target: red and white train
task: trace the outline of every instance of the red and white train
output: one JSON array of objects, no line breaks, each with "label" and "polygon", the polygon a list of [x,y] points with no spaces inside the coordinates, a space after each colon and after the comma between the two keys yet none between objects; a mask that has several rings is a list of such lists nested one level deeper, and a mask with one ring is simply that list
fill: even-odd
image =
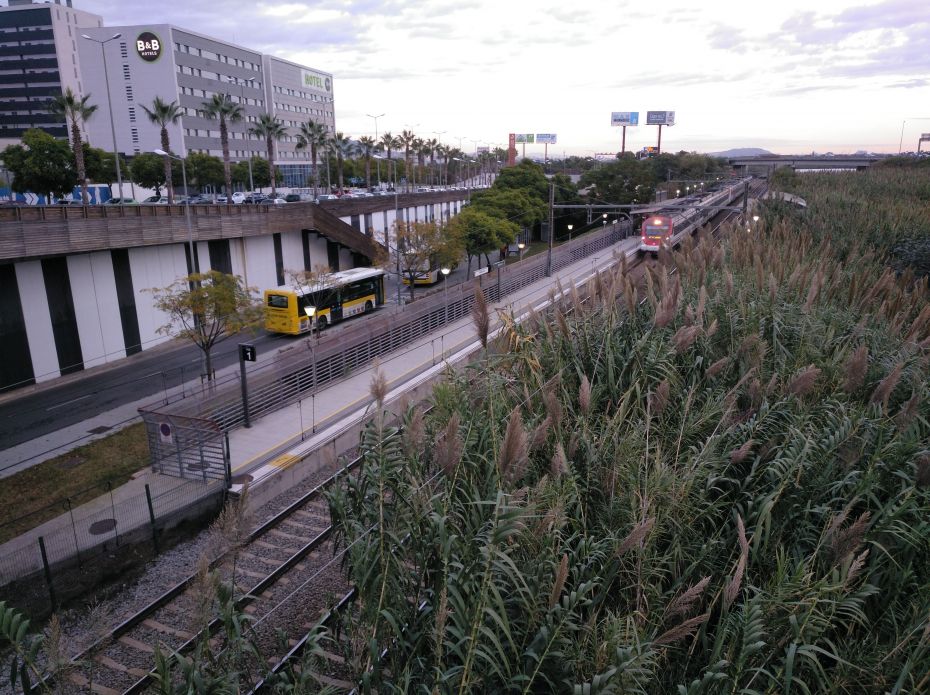
[{"label": "red and white train", "polygon": [[692,206],[684,210],[670,213],[666,207],[657,207],[639,212],[645,214],[641,226],[639,251],[657,253],[661,247],[672,248],[678,245],[685,234],[692,234],[716,215],[720,208],[730,206],[745,192],[746,180],[741,180],[730,184],[720,190],[705,195]]}]

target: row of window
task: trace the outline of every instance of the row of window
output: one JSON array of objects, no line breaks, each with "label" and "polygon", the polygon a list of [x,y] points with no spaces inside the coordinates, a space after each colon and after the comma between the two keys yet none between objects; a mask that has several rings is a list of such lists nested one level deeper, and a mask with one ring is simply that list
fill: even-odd
[{"label": "row of window", "polygon": [[194,47],[176,42],[175,45],[175,50],[181,53],[186,53],[207,59],[256,71],[261,71],[261,65],[246,60],[215,53],[206,49]]},{"label": "row of window", "polygon": [[[182,86],[178,88],[182,95],[201,97],[205,99],[209,99],[220,92],[215,92],[203,89]],[[234,95],[230,95],[230,99],[235,103],[256,106],[263,106],[264,103],[262,99],[244,98]]]},{"label": "row of window", "polygon": [[284,103],[275,102],[274,104],[276,111],[287,111],[311,115],[321,115],[327,112],[323,109],[318,109],[302,106]]},{"label": "row of window", "polygon": [[275,86],[274,89],[275,92],[283,95],[292,96],[311,101],[329,102],[333,100],[333,98],[328,96],[322,95],[312,92],[305,92],[291,88],[280,86]]},{"label": "row of window", "polygon": [[21,41],[14,38],[5,38],[0,39],[0,48],[24,46],[31,46],[54,45],[54,39],[40,40],[34,39],[27,41]]}]

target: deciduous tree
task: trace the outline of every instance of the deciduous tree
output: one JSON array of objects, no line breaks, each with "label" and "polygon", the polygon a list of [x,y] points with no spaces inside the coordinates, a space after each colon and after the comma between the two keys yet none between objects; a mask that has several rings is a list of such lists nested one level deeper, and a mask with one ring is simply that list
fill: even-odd
[{"label": "deciduous tree", "polygon": [[60,196],[71,193],[77,181],[76,171],[71,149],[66,142],[59,140],[39,129],[29,129],[22,135],[22,144],[8,146],[0,154],[0,158],[13,177],[11,184],[13,190],[22,193],[31,192],[45,194],[50,200],[53,195]]}]

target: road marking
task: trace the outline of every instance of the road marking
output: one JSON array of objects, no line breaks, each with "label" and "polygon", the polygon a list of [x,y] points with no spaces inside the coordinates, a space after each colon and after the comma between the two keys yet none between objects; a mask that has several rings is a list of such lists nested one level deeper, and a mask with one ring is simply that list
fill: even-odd
[{"label": "road marking", "polygon": [[90,394],[72,399],[68,401],[51,406],[45,409],[48,411],[64,407],[79,401],[90,398],[96,394]]}]

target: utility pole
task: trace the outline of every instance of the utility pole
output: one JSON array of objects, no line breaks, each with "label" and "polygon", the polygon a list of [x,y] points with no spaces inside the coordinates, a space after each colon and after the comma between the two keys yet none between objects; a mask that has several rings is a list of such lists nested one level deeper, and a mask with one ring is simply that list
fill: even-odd
[{"label": "utility pole", "polygon": [[550,182],[549,208],[548,241],[547,264],[546,276],[552,276],[552,259],[554,232],[554,182]]}]

